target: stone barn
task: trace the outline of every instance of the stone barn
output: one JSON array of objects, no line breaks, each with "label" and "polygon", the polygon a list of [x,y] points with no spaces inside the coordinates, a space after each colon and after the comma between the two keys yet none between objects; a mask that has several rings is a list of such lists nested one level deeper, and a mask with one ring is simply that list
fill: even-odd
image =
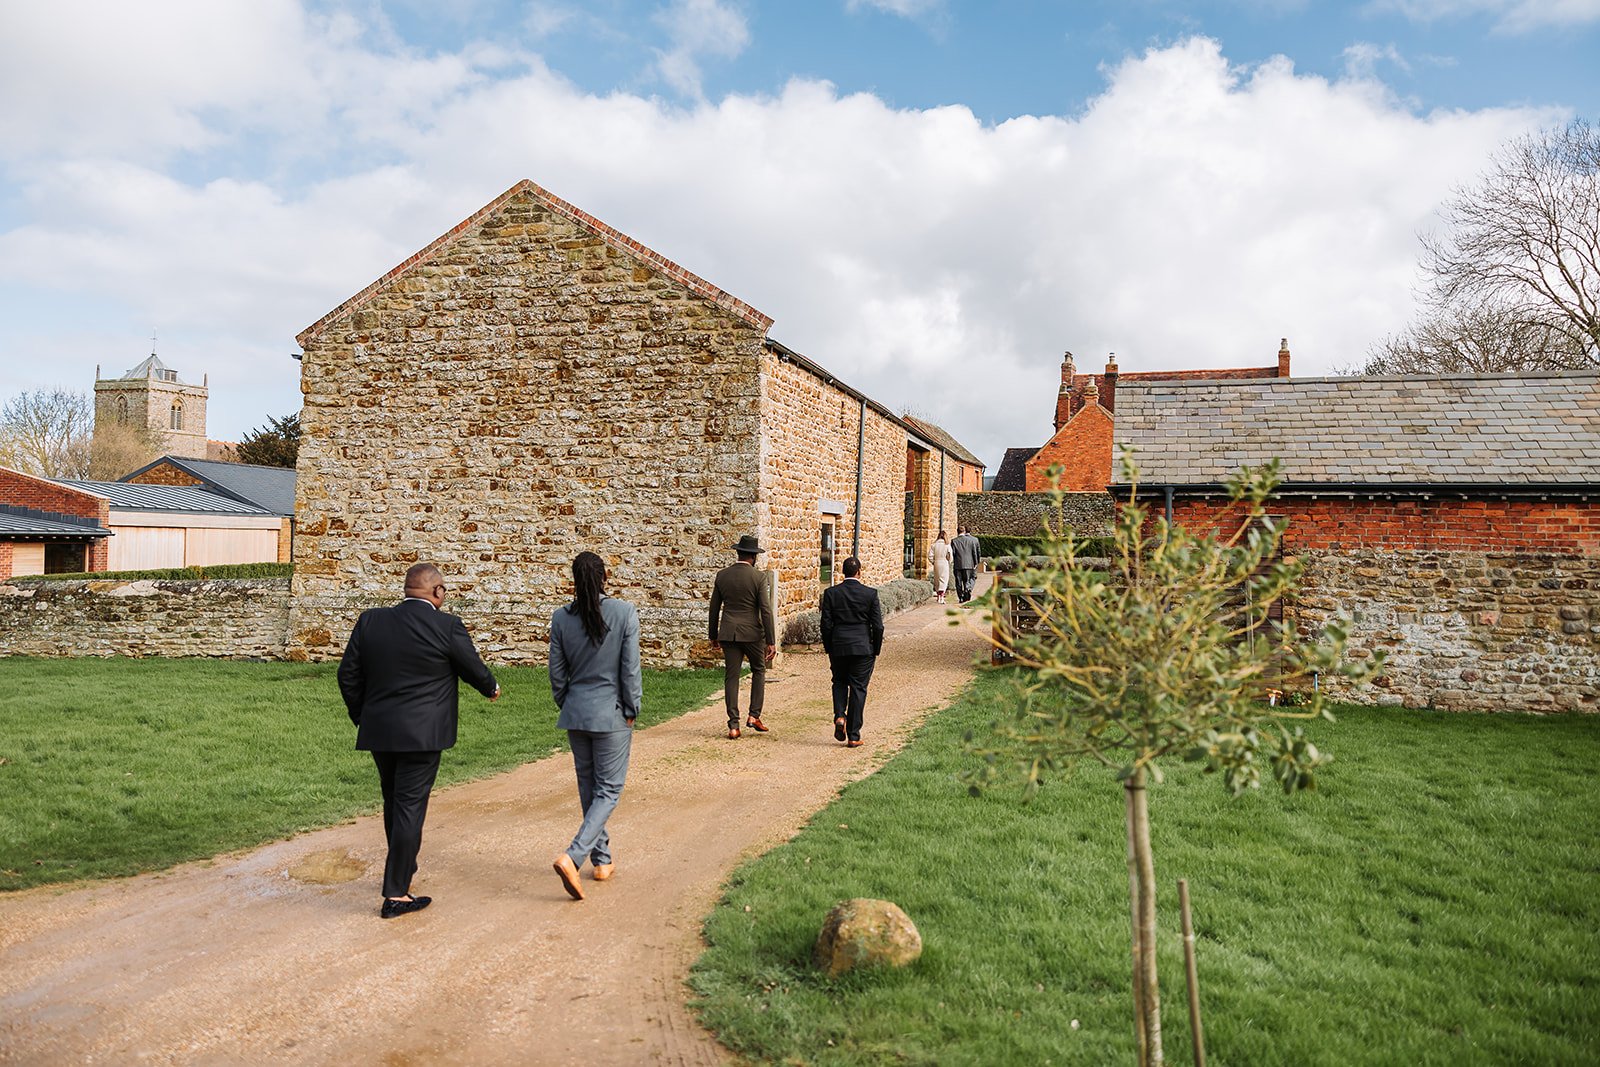
[{"label": "stone barn", "polygon": [[[1305,562],[1304,584],[1292,610],[1301,625],[1314,628],[1336,611],[1354,616],[1349,655],[1363,658],[1386,649],[1391,664],[1370,688],[1335,687],[1336,697],[1374,703],[1493,710],[1600,710],[1600,372],[1528,372],[1523,374],[1124,382],[1116,387],[1117,444],[1136,448],[1141,469],[1140,498],[1153,512],[1195,529],[1229,529],[1235,521],[1221,483],[1241,466],[1280,460],[1285,481],[1269,509],[1288,522],[1283,551]],[[1124,500],[1129,486],[1111,487]]]},{"label": "stone barn", "polygon": [[[570,595],[570,560],[582,549],[594,550],[608,561],[611,591],[640,607],[646,662],[674,666],[707,659],[706,605],[714,572],[734,558],[730,547],[745,532],[761,538],[779,623],[816,605],[822,587],[840,579],[835,562],[854,550],[873,583],[898,578],[907,537],[905,495],[907,454],[941,457],[945,448],[805,357],[768,338],[770,317],[532,183],[524,180],[300,333],[303,397],[289,655],[300,658],[336,657],[358,611],[396,598],[401,574],[412,561],[434,560],[447,572],[453,608],[466,618],[486,656],[498,662],[544,662],[549,614]],[[916,515],[956,514],[953,481],[942,499],[915,508]]]}]

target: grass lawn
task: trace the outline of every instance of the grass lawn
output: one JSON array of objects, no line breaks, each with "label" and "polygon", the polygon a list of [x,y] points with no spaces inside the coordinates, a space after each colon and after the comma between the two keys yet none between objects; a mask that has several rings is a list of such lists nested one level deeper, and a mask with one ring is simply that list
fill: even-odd
[{"label": "grass lawn", "polygon": [[[1315,723],[1307,731],[1336,757],[1313,794],[1264,792],[1230,800],[1217,779],[1180,763],[1150,797],[1160,904],[1164,1043],[1169,1063],[1191,1063],[1175,882],[1189,878],[1194,907],[1208,1057],[1218,1064],[1592,1064],[1600,1055],[1600,717],[1493,716],[1344,708],[1337,724]],[[1110,771],[1085,766],[1072,778],[1050,782],[1030,806],[1005,790],[971,799],[956,781],[965,729],[984,730],[1004,689],[1002,675],[986,674],[878,774],[849,787],[794,840],[741,869],[705,927],[710,946],[691,975],[702,1021],[752,1061],[803,1064],[1096,1064],[1132,1062],[1128,892],[1121,790]],[[823,979],[807,965],[822,916],[836,900],[856,896],[894,899],[919,923],[923,958],[905,970]]]},{"label": "grass lawn", "polygon": [[[0,891],[82,878],[125,875],[258,844],[333,823],[379,807],[376,775],[369,754],[353,750],[354,733],[337,690],[336,664],[251,663],[213,660],[0,658]],[[463,686],[458,744],[443,757],[440,786],[500,772],[564,748],[544,669],[499,668],[502,698],[493,705]],[[649,725],[698,707],[722,684],[719,671],[645,671],[642,725]]]}]

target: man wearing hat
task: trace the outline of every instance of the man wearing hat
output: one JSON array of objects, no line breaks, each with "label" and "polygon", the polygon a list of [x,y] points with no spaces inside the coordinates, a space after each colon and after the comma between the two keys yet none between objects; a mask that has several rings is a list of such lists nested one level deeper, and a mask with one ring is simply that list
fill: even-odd
[{"label": "man wearing hat", "polygon": [[768,728],[761,722],[766,666],[775,654],[775,627],[771,606],[766,597],[763,576],[755,565],[757,555],[763,552],[755,535],[743,535],[736,547],[737,562],[719,571],[715,578],[709,611],[709,637],[713,648],[723,651],[725,664],[725,705],[728,721],[728,739],[737,739],[741,736],[738,696],[740,674],[744,661],[750,662],[752,678],[747,725],[758,732],[766,732]]}]

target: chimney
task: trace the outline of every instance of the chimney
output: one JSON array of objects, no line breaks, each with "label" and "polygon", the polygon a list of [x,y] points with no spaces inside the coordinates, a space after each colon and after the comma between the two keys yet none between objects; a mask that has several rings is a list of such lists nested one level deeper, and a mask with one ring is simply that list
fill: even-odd
[{"label": "chimney", "polygon": [[1075,414],[1072,408],[1072,393],[1075,376],[1075,365],[1072,354],[1070,351],[1065,352],[1061,370],[1061,382],[1058,393],[1054,426],[1057,431]]},{"label": "chimney", "polygon": [[1286,338],[1282,338],[1278,355],[1278,363],[1277,376],[1281,378],[1290,378],[1290,352]]},{"label": "chimney", "polygon": [[1118,368],[1112,352],[1112,358],[1106,365],[1099,387],[1099,404],[1108,412],[1115,412],[1115,392],[1118,375]]}]

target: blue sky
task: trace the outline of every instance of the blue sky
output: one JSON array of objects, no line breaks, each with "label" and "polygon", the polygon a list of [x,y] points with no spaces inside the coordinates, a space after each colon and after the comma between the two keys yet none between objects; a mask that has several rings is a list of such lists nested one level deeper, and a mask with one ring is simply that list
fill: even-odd
[{"label": "blue sky", "polygon": [[212,437],[231,438],[299,406],[294,334],[520,178],[531,178],[774,316],[773,334],[883,402],[940,422],[993,466],[1004,447],[1043,442],[1062,351],[1093,368],[1114,351],[1124,370],[1267,364],[1288,335],[1299,375],[1352,366],[1413,314],[1418,235],[1436,225],[1438,206],[1512,136],[1577,117],[1600,119],[1600,0],[1433,0],[1060,3],[945,0],[523,0],[256,0],[244,5],[195,0],[62,0],[0,8],[0,398],[55,384],[88,390],[97,364],[108,374],[136,365],[159,330],[158,352],[187,379],[210,375]]}]

